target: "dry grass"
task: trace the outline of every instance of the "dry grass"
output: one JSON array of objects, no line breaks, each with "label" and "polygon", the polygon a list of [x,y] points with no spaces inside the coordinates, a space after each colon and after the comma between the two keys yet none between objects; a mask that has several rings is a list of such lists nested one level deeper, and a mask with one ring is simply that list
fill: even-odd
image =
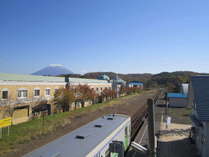
[{"label": "dry grass", "polygon": [[192,123],[190,118],[191,112],[192,114],[192,109],[190,108],[169,108],[168,111],[169,117],[170,115],[172,117],[172,121],[175,123],[187,124],[191,124]]},{"label": "dry grass", "polygon": [[6,129],[4,129],[4,135],[2,139],[0,139],[0,156],[3,156],[3,154],[8,152],[15,151],[16,149],[16,145],[26,143],[34,139],[38,139],[45,136],[47,134],[54,132],[59,127],[63,127],[71,123],[71,118],[78,116],[83,113],[89,113],[99,109],[117,104],[122,103],[126,100],[138,95],[139,94],[133,94],[135,95],[131,95],[123,97],[102,103],[92,105],[85,108],[81,108],[74,111],[66,112],[47,116],[43,119],[44,118],[39,118],[17,125],[11,127],[10,132],[10,136],[6,136]]}]

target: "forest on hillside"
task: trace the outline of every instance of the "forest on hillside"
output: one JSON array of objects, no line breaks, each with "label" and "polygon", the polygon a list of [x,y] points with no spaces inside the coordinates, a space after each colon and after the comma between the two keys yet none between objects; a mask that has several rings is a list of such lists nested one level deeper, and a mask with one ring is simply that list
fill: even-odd
[{"label": "forest on hillside", "polygon": [[181,84],[183,83],[187,83],[189,82],[191,77],[197,75],[209,75],[205,73],[200,73],[188,71],[177,71],[175,72],[164,72],[157,74],[143,73],[145,74],[115,74],[117,73],[111,72],[94,72],[83,74],[85,75],[76,74],[68,75],[71,77],[85,78],[92,79],[97,79],[100,75],[104,74],[108,76],[112,79],[116,77],[116,75],[118,75],[118,77],[128,82],[131,81],[140,81],[144,83],[146,89],[147,88],[164,88],[168,89],[168,91],[178,92]]}]

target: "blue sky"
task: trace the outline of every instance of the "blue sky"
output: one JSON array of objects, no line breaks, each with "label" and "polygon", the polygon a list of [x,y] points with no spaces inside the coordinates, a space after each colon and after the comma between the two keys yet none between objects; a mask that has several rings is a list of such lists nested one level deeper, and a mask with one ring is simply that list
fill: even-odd
[{"label": "blue sky", "polygon": [[100,71],[112,71],[122,73],[156,73],[164,71],[189,70],[201,72],[209,72],[209,0],[105,0],[0,0],[0,72],[15,73],[31,73],[50,64],[62,64],[76,73],[80,73]]}]

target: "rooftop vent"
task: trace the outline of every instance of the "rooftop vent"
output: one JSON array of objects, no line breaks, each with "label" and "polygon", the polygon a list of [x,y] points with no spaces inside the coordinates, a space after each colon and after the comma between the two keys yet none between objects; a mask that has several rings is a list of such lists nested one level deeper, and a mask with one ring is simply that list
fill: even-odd
[{"label": "rooftop vent", "polygon": [[109,117],[108,116],[107,120],[113,120],[113,118]]},{"label": "rooftop vent", "polygon": [[102,125],[94,125],[94,127],[98,128],[102,128]]},{"label": "rooftop vent", "polygon": [[76,139],[85,139],[85,137],[80,135],[78,135],[77,134]]}]

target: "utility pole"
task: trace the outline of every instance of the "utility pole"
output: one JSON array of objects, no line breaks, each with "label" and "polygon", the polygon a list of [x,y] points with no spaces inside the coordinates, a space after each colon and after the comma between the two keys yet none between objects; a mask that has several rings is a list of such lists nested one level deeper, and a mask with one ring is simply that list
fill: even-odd
[{"label": "utility pole", "polygon": [[165,96],[166,102],[165,112],[166,122],[166,130],[168,127],[168,122],[167,124],[168,114],[168,109],[169,103],[168,98],[168,94],[166,92]]},{"label": "utility pole", "polygon": [[118,99],[119,95],[119,84],[118,79],[119,81],[118,72],[116,75],[116,96]]},{"label": "utility pole", "polygon": [[147,103],[148,107],[148,128],[149,144],[149,157],[156,157],[156,146],[155,131],[155,114],[154,107],[155,109],[154,104],[155,106],[153,99],[148,99]]},{"label": "utility pole", "polygon": [[3,128],[0,128],[0,140],[3,136]]}]

